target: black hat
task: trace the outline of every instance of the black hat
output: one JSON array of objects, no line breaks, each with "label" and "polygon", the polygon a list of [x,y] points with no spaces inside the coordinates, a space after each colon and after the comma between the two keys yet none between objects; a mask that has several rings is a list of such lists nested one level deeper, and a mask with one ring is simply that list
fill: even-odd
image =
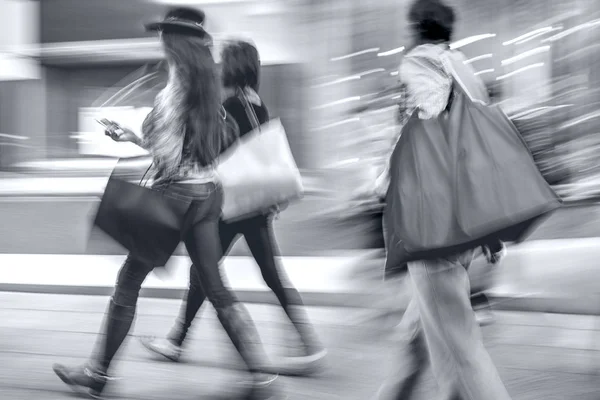
[{"label": "black hat", "polygon": [[212,43],[212,36],[204,29],[203,25],[205,21],[205,14],[203,11],[196,9],[184,7],[178,7],[170,10],[162,21],[150,23],[145,25],[146,31],[158,31],[170,33],[177,33],[187,35],[195,36],[206,39],[208,42]]}]

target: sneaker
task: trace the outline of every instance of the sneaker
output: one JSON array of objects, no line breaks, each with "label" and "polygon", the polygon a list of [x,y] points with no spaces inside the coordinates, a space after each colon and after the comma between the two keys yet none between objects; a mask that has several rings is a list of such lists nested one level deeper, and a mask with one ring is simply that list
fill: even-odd
[{"label": "sneaker", "polygon": [[317,374],[323,371],[326,367],[325,363],[328,352],[323,348],[306,355],[287,357],[281,357],[276,367],[276,371],[281,375],[288,376],[309,376]]},{"label": "sneaker", "polygon": [[257,379],[247,384],[247,389],[241,398],[244,400],[285,400],[289,398],[284,393],[283,389],[277,375],[261,375]]},{"label": "sneaker", "polygon": [[161,356],[169,360],[174,362],[178,362],[181,356],[182,352],[182,347],[175,344],[168,339],[151,337],[140,337],[140,341],[142,345],[152,352]]},{"label": "sneaker", "polygon": [[54,364],[53,369],[57,376],[75,392],[86,396],[93,399],[101,399],[101,396],[107,381],[111,379],[107,375],[88,365],[72,368],[67,367],[59,364]]}]

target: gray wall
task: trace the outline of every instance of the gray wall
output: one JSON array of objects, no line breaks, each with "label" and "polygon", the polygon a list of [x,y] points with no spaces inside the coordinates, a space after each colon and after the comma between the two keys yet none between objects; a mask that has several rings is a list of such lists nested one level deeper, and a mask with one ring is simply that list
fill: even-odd
[{"label": "gray wall", "polygon": [[0,133],[28,137],[28,140],[23,141],[4,138],[0,138],[0,167],[5,167],[15,162],[20,161],[44,158],[46,154],[45,150],[46,146],[45,121],[46,115],[46,107],[45,86],[42,80],[30,81],[0,82]]}]

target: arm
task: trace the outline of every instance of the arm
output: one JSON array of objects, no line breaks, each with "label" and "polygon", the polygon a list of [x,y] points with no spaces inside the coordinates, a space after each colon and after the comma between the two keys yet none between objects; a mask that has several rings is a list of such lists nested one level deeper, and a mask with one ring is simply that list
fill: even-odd
[{"label": "arm", "polygon": [[138,136],[131,130],[127,128],[122,127],[116,124],[114,124],[105,129],[105,134],[115,141],[118,142],[129,142],[134,144],[140,147],[145,150],[148,150],[148,147],[144,140]]},{"label": "arm", "polygon": [[143,139],[138,136],[134,134],[134,136],[130,142],[136,145],[145,150],[148,150],[148,147],[146,143],[144,143]]},{"label": "arm", "polygon": [[423,119],[428,119],[436,117],[446,109],[452,88],[452,77],[446,70],[440,57],[438,52],[434,50],[432,51],[420,51],[419,54],[411,55],[407,55],[400,66],[399,73],[403,83],[406,85],[407,95],[407,100],[410,106],[411,112],[415,107],[419,107],[419,117]]},{"label": "arm", "polygon": [[[402,83],[401,88],[401,96],[402,102],[398,106],[397,123],[403,126],[415,109],[419,107],[419,117],[426,119],[439,115],[446,107],[452,88],[452,78],[446,71],[437,53],[432,52],[415,55],[407,55],[399,67],[399,75]],[[386,161],[385,168],[375,183],[375,193],[382,198],[386,195],[390,182],[389,171],[390,156]],[[392,152],[395,147],[401,132],[397,132],[391,144]]]},{"label": "arm", "polygon": [[[142,137],[138,136],[132,129],[121,126],[117,122],[112,122],[111,125],[107,126],[104,133],[115,141],[120,142],[130,142],[147,151],[149,151],[149,145]],[[152,109],[145,118],[142,124],[142,131],[146,132],[151,129],[153,122],[154,109]]]}]

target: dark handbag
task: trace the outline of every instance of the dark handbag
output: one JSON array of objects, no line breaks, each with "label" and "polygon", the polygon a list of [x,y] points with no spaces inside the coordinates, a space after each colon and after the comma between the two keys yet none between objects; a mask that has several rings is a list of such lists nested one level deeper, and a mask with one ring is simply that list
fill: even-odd
[{"label": "dark handbag", "polygon": [[390,250],[397,248],[398,257],[406,260],[438,257],[467,250],[497,240],[518,242],[523,240],[535,222],[561,206],[561,201],[543,178],[519,132],[499,107],[485,105],[472,99],[457,73],[453,70],[454,80],[453,97],[448,109],[437,118],[422,121],[415,112],[404,127],[403,132],[392,155],[390,167],[391,183],[387,198],[388,210],[386,215],[391,237]]},{"label": "dark handbag", "polygon": [[132,256],[157,267],[164,266],[168,261],[181,241],[181,233],[186,214],[190,207],[191,201],[186,201],[179,198],[174,198],[162,191],[149,188],[130,182],[119,175],[117,168],[110,177],[95,218],[94,224],[117,242],[128,250]]}]

